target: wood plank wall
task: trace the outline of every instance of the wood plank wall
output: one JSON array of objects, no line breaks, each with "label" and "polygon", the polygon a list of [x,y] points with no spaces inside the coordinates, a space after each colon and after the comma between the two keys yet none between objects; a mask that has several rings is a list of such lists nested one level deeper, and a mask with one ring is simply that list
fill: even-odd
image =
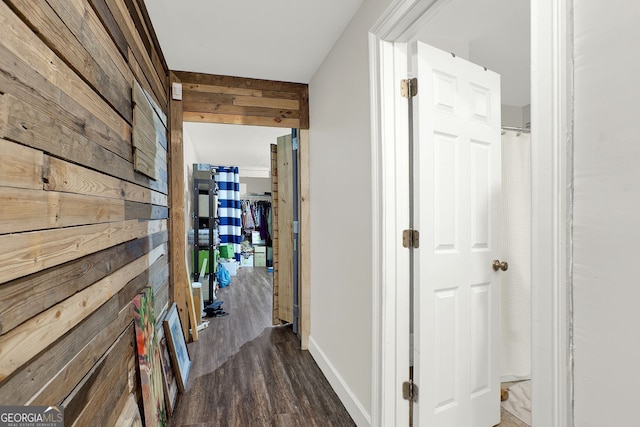
[{"label": "wood plank wall", "polygon": [[278,160],[277,156],[278,144],[270,144],[271,175],[272,195],[272,219],[273,237],[272,241],[273,259],[273,290],[272,321],[273,325],[278,325],[281,323],[280,314],[280,306],[279,289],[278,285],[279,281],[279,255],[278,248],[279,244],[278,213],[278,201],[279,197],[278,190]]},{"label": "wood plank wall", "polygon": [[304,84],[267,80],[245,78],[188,72],[174,71],[177,78],[181,80],[183,87],[183,121],[268,126],[275,127],[309,129],[308,85]]},{"label": "wood plank wall", "polygon": [[[134,171],[132,147],[132,86],[135,79],[164,112],[168,112],[168,71],[142,0],[3,0],[0,4],[0,202],[0,406],[13,404],[66,405],[65,425],[113,425],[131,392],[140,396],[136,368],[131,299],[147,285],[155,288],[157,311],[167,304],[169,298],[168,225],[168,160],[159,166],[157,180]],[[160,146],[165,160],[168,148]]]}]

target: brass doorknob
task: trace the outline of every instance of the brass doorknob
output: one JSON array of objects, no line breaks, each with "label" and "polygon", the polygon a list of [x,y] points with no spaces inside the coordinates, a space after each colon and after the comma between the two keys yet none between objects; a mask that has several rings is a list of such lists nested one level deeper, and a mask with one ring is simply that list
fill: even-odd
[{"label": "brass doorknob", "polygon": [[494,271],[502,270],[503,271],[507,271],[508,269],[508,263],[506,262],[501,262],[497,259],[493,261],[492,266]]}]

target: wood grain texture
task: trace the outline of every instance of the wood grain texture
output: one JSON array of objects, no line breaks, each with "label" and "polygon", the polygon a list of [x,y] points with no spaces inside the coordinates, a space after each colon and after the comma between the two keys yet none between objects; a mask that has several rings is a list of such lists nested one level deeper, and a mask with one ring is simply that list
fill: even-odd
[{"label": "wood grain texture", "polygon": [[253,125],[292,128],[308,128],[308,86],[304,84],[236,77],[186,72],[174,72],[183,83],[183,108],[185,121]]},{"label": "wood grain texture", "polygon": [[44,188],[48,190],[85,195],[95,195],[103,198],[116,199],[164,206],[168,206],[168,198],[165,194],[119,179],[110,177],[90,169],[49,156],[45,156],[43,171]]},{"label": "wood grain texture", "polygon": [[310,327],[310,290],[311,285],[310,274],[310,266],[311,262],[310,249],[310,160],[309,131],[302,129],[299,136],[299,155],[300,211],[299,219],[300,223],[300,270],[299,275],[300,279],[299,283],[300,289],[300,326],[301,348],[306,351],[309,345]]},{"label": "wood grain texture", "polygon": [[126,57],[128,45],[123,33],[114,18],[104,0],[88,0],[101,22],[120,52],[123,58]]},{"label": "wood grain texture", "polygon": [[277,150],[278,146],[275,144],[270,144],[271,176],[272,204],[272,227],[273,269],[273,286],[272,309],[272,323],[275,325],[280,324],[279,309],[279,290],[278,286],[279,280],[279,268],[278,263],[279,257],[279,253],[277,249],[279,244],[278,233],[279,233],[278,224],[278,167]]},{"label": "wood grain texture", "polygon": [[190,426],[355,426],[353,421],[309,353],[299,349],[299,342],[289,326],[271,327],[271,275],[263,268],[243,268],[239,269],[231,285],[219,291],[219,298],[224,301],[223,307],[229,312],[228,316],[207,319],[210,323],[208,328],[201,331],[199,342],[189,344],[189,351],[192,359],[191,380],[186,392],[179,400],[170,423],[172,427]]},{"label": "wood grain texture", "polygon": [[300,123],[298,119],[290,119],[278,117],[244,116],[245,115],[227,114],[189,112],[184,112],[184,121],[189,122],[216,123],[242,125],[248,125],[274,127],[293,128],[298,128]]},{"label": "wood grain texture", "polygon": [[125,219],[147,219],[151,220],[162,219],[167,219],[169,210],[167,206],[158,206],[150,204],[128,201],[124,202],[124,209]]},{"label": "wood grain texture", "polygon": [[184,100],[184,106],[185,110],[192,114],[195,113],[201,113],[223,115],[231,115],[242,116],[261,117],[263,120],[268,118],[293,119],[299,119],[300,114],[298,110],[290,109],[269,108],[246,106],[239,106],[235,104],[227,102],[199,101],[194,101]]},{"label": "wood grain texture", "polygon": [[[168,176],[166,124],[168,73],[142,0],[8,0],[0,3],[0,150],[3,162],[0,172],[0,404],[60,404],[68,397],[67,425],[114,425],[130,394],[139,395],[134,352],[121,347],[107,351],[131,325],[130,307],[132,296],[148,285],[158,290],[155,304],[166,307],[169,297],[168,219]],[[160,147],[152,158],[156,181],[133,170],[132,125],[133,117],[132,86],[134,79],[140,81],[152,106],[153,127],[145,130],[145,136]]]},{"label": "wood grain texture", "polygon": [[[172,99],[170,105],[170,148],[169,152],[170,160],[170,204],[171,208],[169,221],[171,246],[170,259],[170,298],[176,303],[185,338],[189,336],[188,330],[189,326],[188,314],[187,293],[191,288],[184,254],[187,252],[185,222],[185,212],[184,157],[183,134],[183,102]],[[172,72],[170,76],[170,83],[180,83],[180,79]]]},{"label": "wood grain texture", "polygon": [[62,121],[56,120],[58,115],[52,106],[45,114],[26,102],[10,94],[3,94],[3,109],[0,113],[0,132],[4,137],[57,156],[74,161],[88,167],[133,181],[135,177],[131,166],[131,162],[114,152],[108,148],[92,142],[88,137],[69,128]]},{"label": "wood grain texture", "polygon": [[50,117],[66,127],[127,160],[132,160],[130,137],[130,129],[126,132],[119,133],[112,129],[99,118],[92,114],[78,102],[65,94],[54,84],[41,78],[41,76],[25,62],[10,51],[0,43],[0,69],[4,72],[0,73],[0,92],[12,95],[29,106],[40,114]]},{"label": "wood grain texture", "polygon": [[57,267],[11,281],[0,286],[0,335],[4,334],[35,315],[40,313],[68,297],[102,279],[112,272],[126,265],[161,244],[166,242],[168,238],[168,232],[164,231],[145,238],[133,240],[81,258],[76,259]]},{"label": "wood grain texture", "polygon": [[[7,379],[0,383],[0,405],[24,405],[52,378],[77,354],[103,329],[117,318],[120,311],[118,296],[116,295],[91,314],[79,325],[53,344],[47,351],[41,353],[19,369]],[[55,402],[60,403],[69,394],[59,395]],[[68,384],[73,388],[76,384]]]},{"label": "wood grain texture", "polygon": [[[125,180],[149,187],[161,192],[167,192],[167,185],[165,181],[154,181],[135,173],[130,162],[101,146],[93,143],[83,135],[79,134],[68,128],[53,117],[48,117],[24,102],[10,94],[4,94],[3,99],[3,109],[0,113],[0,135],[59,157],[67,159],[82,165]],[[161,169],[160,179],[167,173]]]},{"label": "wood grain texture", "polygon": [[120,200],[102,198],[94,196],[89,196],[40,190],[20,189],[0,186],[0,234],[39,230],[93,224],[124,221],[125,217],[125,202]]},{"label": "wood grain texture", "polygon": [[[12,0],[8,3],[42,39],[50,49],[62,57],[69,66],[86,81],[90,84],[93,89],[104,96],[111,105],[126,119],[131,123],[131,87],[129,83],[118,69],[111,58],[102,45],[90,38],[80,36],[87,26],[81,26],[72,32],[54,9],[49,5],[60,6],[60,3],[53,0]],[[67,19],[67,24],[79,21]],[[70,14],[70,9],[65,9],[66,14]],[[85,41],[84,45],[80,40]]]},{"label": "wood grain texture", "polygon": [[135,220],[114,223],[100,224],[5,235],[0,235],[0,247],[4,248],[0,254],[0,283],[31,274],[116,245],[131,240],[143,237],[166,230],[166,221],[161,220],[142,222]]},{"label": "wood grain texture", "polygon": [[293,245],[293,205],[298,202],[293,197],[293,180],[294,180],[292,160],[293,153],[292,146],[292,135],[278,137],[278,147],[277,151],[278,165],[278,257],[278,283],[279,317],[282,321],[293,322],[293,258],[294,254]]},{"label": "wood grain texture", "polygon": [[160,246],[80,292],[28,320],[16,328],[0,337],[0,382],[66,333],[121,290],[128,282],[144,271],[158,258],[164,254],[166,250],[165,246]]},{"label": "wood grain texture", "polygon": [[134,21],[139,34],[143,38],[143,42],[154,66],[158,73],[162,83],[166,91],[168,83],[168,68],[152,24],[148,14],[144,0],[125,0],[126,5],[129,12]]},{"label": "wood grain texture", "polygon": [[114,110],[79,76],[42,41],[30,29],[5,3],[0,3],[0,39],[5,47],[14,54],[25,61],[45,79],[59,88],[70,97],[76,100],[95,116],[99,117],[114,130],[126,134],[131,126]]},{"label": "wood grain texture", "polygon": [[[133,75],[131,67],[126,61],[126,55],[121,54],[120,47],[114,44],[107,30],[102,24],[101,18],[97,14],[94,8],[89,4],[87,0],[51,0],[57,2],[50,4],[55,4],[61,16],[65,16],[65,23],[71,20],[75,21],[69,24],[76,35],[83,43],[89,45],[95,42],[99,43],[122,74],[130,89],[133,79]],[[127,99],[131,99],[130,93]]]},{"label": "wood grain texture", "polygon": [[[149,83],[156,103],[163,105],[167,105],[166,81],[166,77],[157,71],[150,57],[145,48],[139,32],[123,0],[106,0],[107,5],[126,38],[129,46],[129,53],[128,57],[130,64],[133,57],[142,70],[145,78]],[[163,80],[165,80],[165,84],[163,86]]]},{"label": "wood grain texture", "polygon": [[130,325],[95,365],[91,371],[84,377],[82,381],[62,403],[65,408],[65,425],[94,425],[97,420],[105,420],[105,409],[113,413],[113,400],[108,398],[116,393],[118,398],[123,394],[128,394],[128,377],[122,374],[129,371],[130,361],[135,358],[135,350],[134,346],[135,340],[133,325]]},{"label": "wood grain texture", "polygon": [[132,305],[128,304],[118,314],[115,320],[108,324],[102,329],[75,355],[33,396],[27,402],[28,405],[48,405],[52,402],[60,402],[62,396],[67,396],[72,392],[75,385],[80,383],[82,379],[94,366],[99,359],[106,353],[109,348],[117,339],[121,335],[122,331],[127,329],[131,325],[133,318]]},{"label": "wood grain texture", "polygon": [[0,151],[2,154],[2,167],[0,167],[0,186],[27,189],[43,189],[42,177],[44,158],[42,151],[32,149],[0,138]]}]

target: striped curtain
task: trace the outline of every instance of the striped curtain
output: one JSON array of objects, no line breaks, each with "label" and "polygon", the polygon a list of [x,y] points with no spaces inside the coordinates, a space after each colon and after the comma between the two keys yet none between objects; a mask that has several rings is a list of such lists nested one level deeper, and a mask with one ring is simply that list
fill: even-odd
[{"label": "striped curtain", "polygon": [[230,243],[234,245],[235,260],[240,261],[241,243],[242,238],[241,231],[241,218],[240,185],[238,167],[233,167],[217,166],[216,171],[215,180],[218,187],[218,197],[219,205],[218,209],[219,223],[219,235],[221,244],[226,244]]}]

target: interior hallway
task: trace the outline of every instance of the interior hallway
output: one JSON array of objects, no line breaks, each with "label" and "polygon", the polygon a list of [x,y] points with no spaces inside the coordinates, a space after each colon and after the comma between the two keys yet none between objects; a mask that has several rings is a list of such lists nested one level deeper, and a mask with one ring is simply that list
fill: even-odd
[{"label": "interior hallway", "polygon": [[292,332],[290,326],[271,327],[272,275],[264,268],[244,268],[239,268],[230,286],[219,290],[218,299],[224,301],[223,307],[229,316],[209,318],[209,327],[200,332],[199,341],[188,345],[192,364],[187,392],[179,397],[170,425],[174,427],[237,426],[355,426],[353,421],[308,352],[299,350],[299,342]]}]

